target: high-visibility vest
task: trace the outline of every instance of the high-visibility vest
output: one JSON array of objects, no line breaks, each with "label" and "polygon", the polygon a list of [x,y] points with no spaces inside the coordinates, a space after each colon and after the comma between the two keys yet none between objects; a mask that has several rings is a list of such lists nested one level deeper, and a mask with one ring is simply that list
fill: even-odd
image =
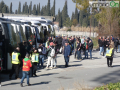
[{"label": "high-visibility vest", "polygon": [[106,56],[107,56],[111,57],[113,48],[109,49],[107,48],[106,52]]},{"label": "high-visibility vest", "polygon": [[37,62],[38,64],[39,60],[39,54],[37,53],[32,53],[31,61],[33,62]]},{"label": "high-visibility vest", "polygon": [[20,53],[14,53],[13,51],[12,56],[12,64],[20,64],[20,62],[18,58],[18,55],[19,57]]}]

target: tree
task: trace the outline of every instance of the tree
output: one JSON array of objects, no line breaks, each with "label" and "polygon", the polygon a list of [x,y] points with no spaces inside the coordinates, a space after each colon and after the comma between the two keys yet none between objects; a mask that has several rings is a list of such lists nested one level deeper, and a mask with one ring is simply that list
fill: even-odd
[{"label": "tree", "polygon": [[24,13],[27,14],[28,14],[28,7],[27,2],[25,2]]},{"label": "tree", "polygon": [[55,16],[55,0],[54,0],[53,7],[51,9],[51,16]]},{"label": "tree", "polygon": [[38,14],[36,12],[36,5],[34,3],[33,10],[33,15],[34,15]]},{"label": "tree", "polygon": [[79,22],[75,19],[73,19],[72,25],[76,26],[78,23]]},{"label": "tree", "polygon": [[68,16],[68,12],[67,5],[67,1],[65,1],[65,4],[62,11],[62,22],[63,24],[66,20]]},{"label": "tree", "polygon": [[83,10],[80,10],[79,15],[79,22],[80,26],[82,26],[83,18]]},{"label": "tree", "polygon": [[40,14],[39,13],[39,6],[37,5],[36,15]]},{"label": "tree", "polygon": [[42,16],[43,14],[43,7],[42,5],[41,14]]},{"label": "tree", "polygon": [[17,12],[19,11],[15,10],[15,14],[19,13]]},{"label": "tree", "polygon": [[74,12],[72,12],[71,20],[72,22],[74,18],[75,20],[75,16]]},{"label": "tree", "polygon": [[46,16],[48,15],[47,8],[46,4],[43,8],[43,15]]},{"label": "tree", "polygon": [[82,25],[83,27],[87,27],[88,23],[87,25],[87,17],[85,17],[82,22],[83,22]]},{"label": "tree", "polygon": [[9,7],[7,5],[6,8],[7,13],[9,13]]},{"label": "tree", "polygon": [[29,7],[29,13],[31,16],[32,11],[31,13],[32,9],[32,2],[31,0]]},{"label": "tree", "polygon": [[12,3],[11,1],[10,8],[10,14],[12,14]]},{"label": "tree", "polygon": [[50,11],[50,0],[48,0],[47,9],[47,16],[51,16]]},{"label": "tree", "polygon": [[21,2],[19,2],[18,10],[18,14],[21,14]]},{"label": "tree", "polygon": [[71,27],[72,24],[70,19],[69,16],[63,24],[63,26],[70,27]]},{"label": "tree", "polygon": [[22,14],[24,14],[25,6],[23,3]]},{"label": "tree", "polygon": [[7,13],[7,8],[5,4],[4,7],[2,9],[2,13]]},{"label": "tree", "polygon": [[[0,13],[2,13],[3,8],[5,4],[4,1],[1,1],[0,4]],[[5,8],[4,7],[4,9],[5,9]]]},{"label": "tree", "polygon": [[78,15],[78,11],[76,7],[75,9],[75,16],[74,16],[77,21],[79,21]]},{"label": "tree", "polygon": [[38,11],[38,15],[40,15],[40,4],[39,2]]}]

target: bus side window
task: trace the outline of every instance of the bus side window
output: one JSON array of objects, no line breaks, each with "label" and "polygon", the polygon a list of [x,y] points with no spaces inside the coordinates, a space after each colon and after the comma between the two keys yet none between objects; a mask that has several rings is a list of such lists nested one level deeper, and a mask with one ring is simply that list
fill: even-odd
[{"label": "bus side window", "polygon": [[2,31],[2,28],[0,23],[0,31]]}]

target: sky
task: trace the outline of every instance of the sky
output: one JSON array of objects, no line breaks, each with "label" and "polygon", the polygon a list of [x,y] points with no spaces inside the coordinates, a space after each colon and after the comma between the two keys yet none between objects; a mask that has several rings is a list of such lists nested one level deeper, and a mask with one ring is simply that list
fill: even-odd
[{"label": "sky", "polygon": [[[9,7],[11,2],[12,2],[12,6],[13,4],[12,9],[14,13],[16,9],[18,10],[19,1],[21,2],[21,9],[22,11],[22,7],[25,2],[27,2],[27,6],[28,5],[30,4],[30,1],[32,1],[32,6],[35,4],[39,4],[40,2],[40,8],[43,8],[41,7],[47,5],[48,0],[6,0],[2,0],[5,2],[5,5],[6,3]],[[68,14],[71,18],[72,14],[73,11],[74,13],[75,9],[76,4],[71,1],[73,0],[67,0],[68,4]],[[55,10],[57,15],[58,11],[59,7],[60,8],[61,12],[63,8],[65,3],[65,0],[56,0],[56,10]],[[54,0],[50,0],[50,2],[51,8],[53,5]],[[1,0],[0,1],[3,1]]]}]

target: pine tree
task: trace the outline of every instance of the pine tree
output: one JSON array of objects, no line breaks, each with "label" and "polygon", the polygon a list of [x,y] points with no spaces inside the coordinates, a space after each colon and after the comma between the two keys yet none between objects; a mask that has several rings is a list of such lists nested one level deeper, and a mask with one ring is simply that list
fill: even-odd
[{"label": "pine tree", "polygon": [[76,7],[75,9],[75,16],[74,16],[77,21],[79,21],[78,16],[78,11]]},{"label": "pine tree", "polygon": [[51,16],[50,9],[50,0],[48,0],[47,9],[47,14],[46,12],[47,16]]},{"label": "pine tree", "polygon": [[72,12],[71,20],[72,22],[74,18],[75,20],[75,16],[74,12]]},{"label": "pine tree", "polygon": [[12,3],[11,1],[10,8],[10,14],[12,14]]},{"label": "pine tree", "polygon": [[28,7],[27,2],[25,2],[24,13],[27,14],[28,12]]},{"label": "pine tree", "polygon": [[40,4],[39,2],[38,11],[38,15],[40,15]]},{"label": "pine tree", "polygon": [[54,0],[53,11],[53,16],[55,16],[55,0]]},{"label": "pine tree", "polygon": [[36,12],[36,5],[34,3],[33,10],[33,15],[34,15],[38,14]]},{"label": "pine tree", "polygon": [[32,2],[31,0],[29,7],[29,13],[31,16],[32,11],[31,13],[32,9]]},{"label": "pine tree", "polygon": [[36,15],[38,15],[39,11],[39,6],[37,5]]},{"label": "pine tree", "polygon": [[47,6],[45,4],[45,7],[43,9],[43,15],[46,16],[47,16],[48,12],[47,11]]},{"label": "pine tree", "polygon": [[7,8],[5,4],[4,7],[2,9],[2,13],[7,13]]},{"label": "pine tree", "polygon": [[21,2],[19,2],[18,10],[18,14],[21,14]]},{"label": "pine tree", "polygon": [[62,11],[62,22],[63,24],[66,20],[68,16],[67,3],[67,1],[65,1],[65,4]]},{"label": "pine tree", "polygon": [[23,3],[22,14],[24,14],[25,6]]},{"label": "pine tree", "polygon": [[9,7],[7,5],[6,8],[7,13],[9,13]]},{"label": "pine tree", "polygon": [[42,16],[43,14],[43,7],[42,5],[41,14]]},{"label": "pine tree", "polygon": [[55,0],[54,0],[53,7],[51,9],[51,16],[55,16]]},{"label": "pine tree", "polygon": [[15,14],[19,13],[17,12],[19,11],[15,10]]},{"label": "pine tree", "polygon": [[79,15],[79,22],[80,26],[82,26],[83,18],[83,10],[80,10]]},{"label": "pine tree", "polygon": [[1,1],[0,4],[0,13],[2,13],[3,8],[5,4],[4,1]]}]

